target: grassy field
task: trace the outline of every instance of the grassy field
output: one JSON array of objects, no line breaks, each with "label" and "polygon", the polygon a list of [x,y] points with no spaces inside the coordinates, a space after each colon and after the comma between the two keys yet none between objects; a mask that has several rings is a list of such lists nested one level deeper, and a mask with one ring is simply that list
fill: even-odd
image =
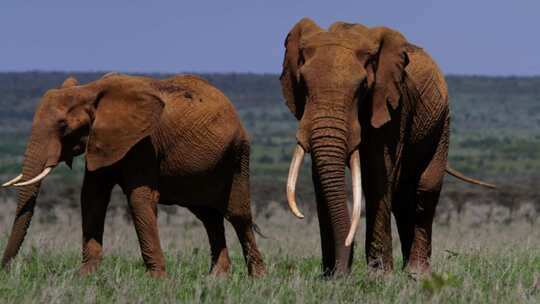
[{"label": "grassy field", "polygon": [[[394,253],[398,270],[386,277],[367,276],[363,253],[363,226],[357,238],[357,248],[352,275],[348,278],[328,281],[320,277],[320,259],[318,230],[315,218],[311,217],[304,221],[296,220],[276,203],[271,203],[265,214],[259,214],[257,221],[269,239],[258,238],[268,269],[268,275],[260,279],[252,279],[247,276],[239,245],[231,227],[227,227],[229,245],[233,262],[232,272],[227,277],[217,278],[207,276],[209,265],[209,249],[202,225],[184,209],[180,208],[175,215],[160,215],[160,231],[167,261],[168,279],[157,280],[146,277],[133,227],[118,213],[108,214],[105,233],[105,256],[102,266],[96,274],[81,278],[76,274],[80,259],[80,221],[78,215],[61,212],[54,224],[35,221],[21,252],[13,264],[10,272],[0,272],[0,303],[27,303],[31,302],[54,303],[82,302],[87,303],[166,303],[189,302],[214,303],[417,303],[538,303],[540,299],[540,223],[517,221],[504,225],[496,222],[477,224],[473,210],[468,210],[460,219],[444,224],[439,221],[434,232],[433,277],[414,282],[400,270],[399,242],[394,240]],[[0,222],[1,231],[7,232],[12,218],[4,216]],[[1,248],[7,239],[4,233]],[[43,216],[38,209],[37,220]]]}]

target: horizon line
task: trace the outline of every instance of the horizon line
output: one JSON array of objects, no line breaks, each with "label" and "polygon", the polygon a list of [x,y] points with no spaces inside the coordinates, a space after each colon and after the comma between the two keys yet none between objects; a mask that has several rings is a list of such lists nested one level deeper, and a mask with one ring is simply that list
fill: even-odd
[{"label": "horizon line", "polygon": [[[195,74],[202,75],[206,74],[217,75],[259,75],[263,76],[268,75],[279,75],[281,72],[264,72],[242,71],[179,71],[175,72],[167,71],[143,71],[101,70],[79,70],[31,69],[29,70],[0,70],[0,74],[13,74],[36,73],[67,73],[65,74],[74,73],[107,73],[116,72],[124,74],[148,74],[152,75],[183,74]],[[536,78],[540,77],[540,73],[538,74],[480,74],[452,73],[444,73],[444,76],[457,77],[481,77],[504,78]]]}]

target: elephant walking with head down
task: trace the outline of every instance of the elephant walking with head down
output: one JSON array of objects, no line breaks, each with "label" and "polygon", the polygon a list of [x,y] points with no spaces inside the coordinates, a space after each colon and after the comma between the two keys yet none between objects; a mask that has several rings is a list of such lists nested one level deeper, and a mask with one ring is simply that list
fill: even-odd
[{"label": "elephant walking with head down", "polygon": [[218,90],[201,78],[187,75],[161,80],[110,73],[99,80],[80,86],[74,78],[68,78],[60,88],[47,91],[37,107],[22,167],[22,174],[3,185],[18,187],[18,202],[15,220],[2,260],[2,267],[6,266],[18,252],[30,225],[41,181],[62,161],[70,166],[74,156],[86,153],[86,168],[81,195],[83,244],[81,274],[95,271],[102,258],[104,222],[112,188],[119,184],[128,199],[143,258],[148,271],[153,276],[165,276],[165,262],[160,243],[156,218],[157,204],[177,204],[189,208],[203,223],[208,235],[211,249],[211,274],[226,273],[230,267],[224,229],[224,218],[231,222],[239,238],[250,275],[258,276],[265,273],[265,266],[255,241],[249,194],[249,144],[248,137],[230,101]]},{"label": "elephant walking with head down", "polygon": [[[285,55],[282,74],[280,78],[287,105],[299,121],[297,144],[291,164],[287,187],[287,196],[291,210],[297,217],[303,218],[295,202],[295,185],[304,153],[311,153],[321,241],[323,273],[327,275],[344,275],[350,272],[354,234],[360,221],[361,204],[365,200],[366,212],[366,257],[371,270],[386,271],[393,269],[390,214],[394,213],[400,239],[405,268],[413,274],[429,273],[432,223],[445,172],[467,181],[492,186],[466,177],[447,168],[450,122],[447,87],[443,76],[436,64],[424,50],[408,42],[399,32],[383,27],[369,28],[359,24],[335,23],[326,31],[311,20],[304,18],[293,27],[285,41]],[[353,195],[352,220],[347,209],[345,171],[348,165],[351,172]]]}]

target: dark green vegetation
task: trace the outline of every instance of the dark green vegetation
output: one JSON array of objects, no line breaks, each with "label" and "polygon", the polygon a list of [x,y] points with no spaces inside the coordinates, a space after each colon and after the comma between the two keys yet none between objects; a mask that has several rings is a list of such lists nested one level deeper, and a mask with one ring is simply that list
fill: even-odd
[{"label": "dark green vegetation", "polygon": [[[447,79],[450,91],[452,114],[452,132],[450,158],[452,166],[470,175],[497,182],[514,196],[526,195],[530,197],[540,193],[535,177],[540,175],[540,77],[497,77],[449,76]],[[284,182],[295,141],[296,121],[284,104],[277,75],[237,74],[209,74],[201,75],[222,90],[233,102],[240,113],[242,120],[252,137],[252,170],[253,196],[257,204],[270,200],[280,201],[284,199]],[[23,73],[0,73],[0,176],[10,177],[19,172],[20,164],[35,107],[41,95],[49,88],[57,87],[69,75],[75,75],[82,84],[100,78],[104,73],[27,72]],[[55,170],[54,175],[71,177],[64,181],[78,186],[85,161],[79,159],[71,173],[65,165]],[[302,201],[311,200],[310,166],[305,164],[299,190]],[[445,194],[459,188],[452,187],[453,180],[449,177]],[[150,75],[163,78],[170,75]],[[466,188],[476,192],[477,188]]]}]

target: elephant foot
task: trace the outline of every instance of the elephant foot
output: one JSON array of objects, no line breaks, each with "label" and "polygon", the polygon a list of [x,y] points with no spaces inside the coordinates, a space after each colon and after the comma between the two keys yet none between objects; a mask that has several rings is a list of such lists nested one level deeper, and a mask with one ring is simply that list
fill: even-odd
[{"label": "elephant foot", "polygon": [[391,269],[373,268],[368,268],[367,275],[367,279],[373,281],[379,281],[384,280],[382,281],[389,279],[392,275],[393,273]]},{"label": "elephant foot", "polygon": [[422,263],[418,264],[414,263],[408,263],[404,270],[408,275],[410,278],[416,281],[426,278],[431,276],[432,273],[429,264]]},{"label": "elephant foot", "polygon": [[230,268],[230,264],[226,263],[228,264],[217,264],[212,267],[209,273],[210,276],[220,277],[228,275]]},{"label": "elephant foot", "polygon": [[216,260],[213,259],[211,268],[209,274],[209,275],[218,277],[227,275],[230,269],[230,264],[231,264],[227,249],[220,251],[220,253]]},{"label": "elephant foot", "polygon": [[224,277],[228,275],[229,274],[229,270],[228,269],[214,268],[209,272],[209,276],[220,277]]},{"label": "elephant foot", "polygon": [[248,268],[248,272],[250,277],[256,278],[260,278],[265,276],[267,273],[265,265],[262,262],[261,264],[251,265]]},{"label": "elephant foot", "polygon": [[162,270],[149,270],[148,272],[147,270],[147,275],[151,277],[151,278],[164,279],[168,277],[168,275],[166,271]]},{"label": "elephant foot", "polygon": [[377,258],[373,258],[369,259],[368,264],[368,276],[375,278],[382,278],[387,276],[392,273],[393,269],[393,260],[390,258],[383,258],[379,257]]},{"label": "elephant foot", "polygon": [[81,265],[81,266],[79,269],[78,274],[83,277],[95,272],[97,269],[100,263],[99,261],[95,261],[93,262],[87,262]]},{"label": "elephant foot", "polygon": [[349,276],[351,272],[350,269],[336,269],[332,270],[323,271],[320,278],[327,279],[338,279],[345,278]]}]

